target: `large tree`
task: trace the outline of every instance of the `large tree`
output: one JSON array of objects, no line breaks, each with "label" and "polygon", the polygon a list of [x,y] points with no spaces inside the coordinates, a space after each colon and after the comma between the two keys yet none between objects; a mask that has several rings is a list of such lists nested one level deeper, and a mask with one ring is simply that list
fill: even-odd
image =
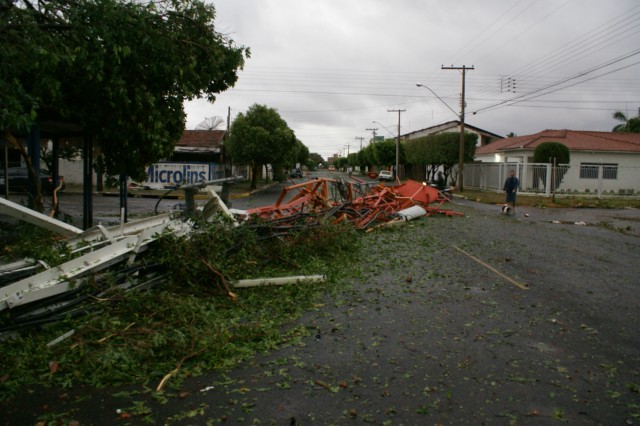
[{"label": "large tree", "polygon": [[[396,139],[386,139],[383,141],[379,141],[372,144],[373,150],[374,159],[377,165],[382,166],[390,166],[395,165],[396,161]],[[401,154],[402,156],[402,149]]]},{"label": "large tree", "polygon": [[[459,163],[460,141],[460,133],[450,132],[436,134],[430,135],[406,141],[406,150],[409,163],[421,166],[425,166],[427,170],[426,177],[427,180],[433,180],[436,172],[441,167],[446,179],[451,178],[452,182],[455,182],[455,171]],[[464,161],[467,162],[473,161],[478,134],[465,132],[464,143]]]},{"label": "large tree", "polygon": [[19,2],[3,1],[0,22],[0,99],[2,104],[0,118],[0,131],[7,138],[26,133],[36,122],[52,117],[77,124],[88,134],[94,135],[104,152],[107,171],[111,174],[127,174],[140,179],[144,174],[144,166],[169,155],[184,130],[185,115],[183,101],[204,97],[213,102],[217,94],[234,85],[237,79],[237,70],[242,67],[249,52],[246,48],[237,46],[227,37],[214,30],[215,9],[213,5],[197,0],[171,0],[149,3],[123,0],[56,0],[31,2],[23,0]]},{"label": "large tree", "polygon": [[308,162],[311,169],[315,170],[319,165],[323,165],[324,166],[326,162],[325,160],[320,154],[316,153],[310,153],[309,156]]},{"label": "large tree", "polygon": [[248,164],[252,170],[251,189],[255,189],[257,185],[257,178],[261,167],[268,164],[281,165],[283,157],[288,161],[295,159],[297,144],[298,142],[293,131],[289,128],[286,122],[275,109],[263,105],[255,104],[250,107],[246,113],[240,113],[234,121],[230,129],[230,136],[227,142],[226,148],[234,163]]}]

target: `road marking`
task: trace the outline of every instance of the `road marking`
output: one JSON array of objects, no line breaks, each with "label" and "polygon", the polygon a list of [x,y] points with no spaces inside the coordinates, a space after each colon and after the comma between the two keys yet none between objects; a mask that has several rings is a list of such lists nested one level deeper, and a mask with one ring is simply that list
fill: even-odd
[{"label": "road marking", "polygon": [[522,284],[508,276],[486,263],[474,256],[462,249],[454,245],[452,245],[453,248],[464,254],[480,264],[503,278],[523,290],[528,290],[529,288],[527,284]]}]

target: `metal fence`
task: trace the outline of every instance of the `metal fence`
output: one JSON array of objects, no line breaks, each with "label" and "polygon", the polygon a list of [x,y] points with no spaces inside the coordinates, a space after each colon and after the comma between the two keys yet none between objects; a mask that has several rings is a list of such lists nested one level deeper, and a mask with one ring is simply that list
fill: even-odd
[{"label": "metal fence", "polygon": [[505,181],[509,174],[510,170],[515,170],[520,182],[519,192],[545,195],[558,194],[587,194],[600,196],[607,195],[640,195],[640,167],[620,167],[616,164],[603,164],[583,163],[571,166],[564,164],[554,167],[550,164],[536,163],[523,164],[519,163],[471,163],[464,166],[464,179],[465,187],[497,191],[502,190]]}]

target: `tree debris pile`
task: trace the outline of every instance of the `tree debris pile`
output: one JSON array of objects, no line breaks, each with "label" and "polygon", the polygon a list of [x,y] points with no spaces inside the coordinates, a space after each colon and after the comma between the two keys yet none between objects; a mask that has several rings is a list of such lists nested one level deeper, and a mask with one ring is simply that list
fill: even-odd
[{"label": "tree debris pile", "polygon": [[[398,186],[386,186],[382,184],[369,184],[363,181],[349,182],[339,179],[320,178],[293,185],[284,188],[279,198],[273,205],[255,208],[244,211],[232,210],[234,214],[249,222],[258,220],[269,223],[275,228],[283,231],[301,226],[314,224],[321,219],[330,219],[335,224],[345,222],[352,224],[356,229],[370,229],[379,225],[404,221],[421,216],[428,216],[438,213],[450,216],[462,214],[451,210],[443,209],[442,205],[449,201],[443,193],[425,184],[410,180]],[[424,213],[415,216],[402,215],[402,212],[415,207],[420,207]]]},{"label": "tree debris pile", "polygon": [[358,253],[356,231],[350,226],[319,221],[318,225],[280,234],[259,227],[256,223],[236,226],[220,217],[212,221],[189,220],[165,214],[107,227],[100,225],[85,231],[7,204],[0,206],[0,214],[13,207],[14,215],[30,222],[0,229],[4,243],[0,268],[0,362],[3,366],[0,399],[15,392],[23,384],[37,382],[111,384],[152,381],[157,391],[167,386],[177,386],[182,378],[202,371],[232,366],[258,351],[263,351],[306,333],[304,328],[283,327],[315,304],[326,290],[346,269],[346,262]]}]

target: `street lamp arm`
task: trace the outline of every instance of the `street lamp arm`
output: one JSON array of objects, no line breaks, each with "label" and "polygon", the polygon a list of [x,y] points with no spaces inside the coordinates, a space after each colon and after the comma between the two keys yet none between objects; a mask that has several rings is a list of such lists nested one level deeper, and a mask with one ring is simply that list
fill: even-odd
[{"label": "street lamp arm", "polygon": [[456,115],[456,117],[460,118],[460,114],[455,111],[439,96],[430,88],[428,86],[418,83],[415,86],[424,88],[428,90],[435,96],[446,106]]},{"label": "street lamp arm", "polygon": [[379,124],[381,126],[391,134],[391,136],[396,137],[396,135],[392,132],[385,126],[379,122],[375,121],[372,122],[375,124]]}]

